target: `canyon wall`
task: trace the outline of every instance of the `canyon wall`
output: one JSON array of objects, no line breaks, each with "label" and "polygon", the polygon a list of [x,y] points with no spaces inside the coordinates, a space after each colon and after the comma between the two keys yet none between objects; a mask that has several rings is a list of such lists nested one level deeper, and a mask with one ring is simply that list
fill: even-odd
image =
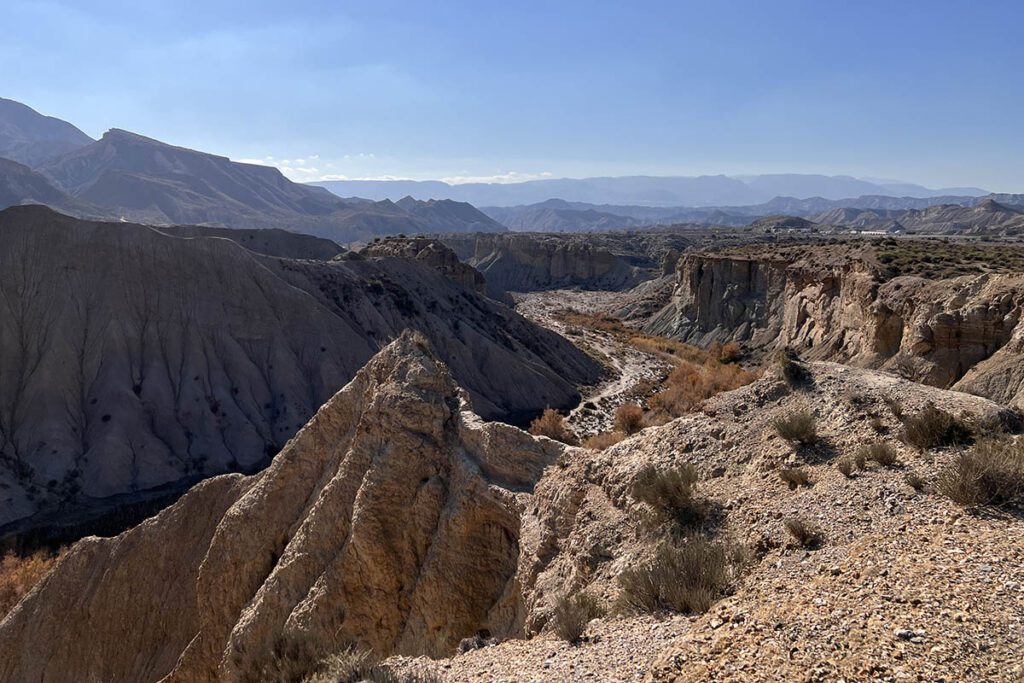
[{"label": "canyon wall", "polygon": [[576,287],[591,289],[615,290],[631,287],[650,276],[645,270],[632,264],[630,259],[580,237],[552,236],[530,233],[526,234],[443,236],[443,241],[458,254],[461,259],[482,273],[491,289],[502,292],[531,291]]},{"label": "canyon wall", "polygon": [[521,423],[549,406],[566,408],[579,402],[576,386],[595,381],[599,365],[558,335],[534,325],[501,304],[479,294],[480,278],[442,247],[424,248],[433,258],[410,256],[347,253],[330,262],[263,257],[224,239],[173,237],[141,225],[81,222],[39,207],[18,207],[0,213],[0,421],[0,526],[47,510],[65,511],[112,496],[138,493],[181,480],[194,481],[220,472],[258,470],[378,350],[408,328],[421,330],[469,394],[479,415]]},{"label": "canyon wall", "polygon": [[700,345],[735,340],[756,354],[787,345],[807,358],[842,362],[863,367],[891,369],[934,386],[958,388],[1019,405],[1024,376],[1020,322],[1024,300],[1024,276],[988,274],[937,280],[908,276],[887,279],[862,259],[822,252],[792,261],[762,252],[756,255],[689,253],[678,261],[675,286],[670,302],[644,322],[645,332],[675,337]]}]

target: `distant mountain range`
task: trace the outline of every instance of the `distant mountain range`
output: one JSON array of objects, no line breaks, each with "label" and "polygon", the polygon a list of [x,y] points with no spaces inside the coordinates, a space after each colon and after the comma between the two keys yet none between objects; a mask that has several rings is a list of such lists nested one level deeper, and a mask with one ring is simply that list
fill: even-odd
[{"label": "distant mountain range", "polygon": [[344,243],[401,233],[506,231],[504,227],[470,205],[445,199],[421,201],[409,197],[398,202],[341,199],[325,189],[291,182],[277,168],[234,162],[228,158],[174,146],[120,129],[111,129],[96,142],[68,123],[41,115],[25,106],[7,99],[0,102],[0,208],[22,204],[44,204],[73,216],[92,219],[114,219],[158,225],[194,224],[241,228],[278,228],[313,234]]},{"label": "distant mountain range", "polygon": [[835,200],[866,195],[877,196],[927,198],[943,196],[984,196],[989,192],[980,188],[956,188],[930,189],[919,185],[894,181],[870,181],[851,177],[801,174],[773,174],[741,177],[724,176],[670,177],[639,176],[574,179],[546,179],[512,183],[473,183],[453,185],[439,181],[386,180],[382,181],[355,180],[314,182],[340,196],[358,196],[378,200],[410,196],[418,199],[444,198],[467,202],[477,206],[505,207],[534,204],[557,198],[570,202],[632,205],[654,207],[712,207],[757,205],[777,197],[812,198]]},{"label": "distant mountain range", "polygon": [[[743,226],[760,217],[786,215],[822,220],[817,217],[834,212],[837,216],[843,212],[875,211],[878,215],[897,214],[909,210],[920,210],[935,206],[946,205],[971,207],[985,199],[972,196],[941,196],[924,198],[866,195],[860,197],[830,200],[819,197],[800,199],[789,197],[777,197],[767,202],[748,206],[696,207],[653,207],[630,205],[592,204],[555,199],[530,205],[510,207],[482,207],[483,212],[514,231],[575,232],[599,231],[685,223],[708,225]],[[1019,195],[989,195],[1004,198],[1003,204],[1013,205]]]}]

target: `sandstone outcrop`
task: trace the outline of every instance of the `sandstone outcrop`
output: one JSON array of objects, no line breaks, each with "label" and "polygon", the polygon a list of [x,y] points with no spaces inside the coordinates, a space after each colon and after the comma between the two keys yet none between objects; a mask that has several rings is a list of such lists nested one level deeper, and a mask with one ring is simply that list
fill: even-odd
[{"label": "sandstone outcrop", "polygon": [[644,322],[646,332],[677,337],[700,345],[736,340],[755,353],[790,345],[807,358],[838,361],[864,367],[892,369],[929,384],[978,392],[1000,401],[1019,404],[1024,383],[1024,363],[1018,349],[1023,330],[1018,329],[1024,303],[1024,277],[1014,274],[989,274],[934,280],[911,276],[889,278],[865,255],[820,247],[795,253],[689,253],[677,265],[675,289],[668,304]]},{"label": "sandstone outcrop", "polygon": [[347,254],[330,262],[263,257],[222,238],[176,238],[143,226],[78,221],[39,207],[18,207],[0,213],[0,377],[0,525],[49,509],[142,491],[180,480],[189,481],[227,471],[254,471],[264,464],[372,355],[407,328],[421,329],[485,418],[522,422],[549,406],[570,407],[579,401],[576,386],[594,381],[599,365],[558,335],[533,325],[503,305],[464,287],[466,272],[457,269],[455,279],[433,265],[415,259]]}]

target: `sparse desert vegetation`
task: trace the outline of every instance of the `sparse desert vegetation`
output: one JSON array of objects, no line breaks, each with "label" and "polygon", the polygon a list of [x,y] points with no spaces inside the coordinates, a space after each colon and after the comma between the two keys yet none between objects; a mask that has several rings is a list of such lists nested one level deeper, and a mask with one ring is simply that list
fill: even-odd
[{"label": "sparse desert vegetation", "polygon": [[877,248],[877,258],[892,276],[907,275],[936,279],[988,273],[1007,273],[1024,271],[1024,249],[1018,246],[953,243],[940,239],[890,239],[881,240]]},{"label": "sparse desert vegetation", "polygon": [[39,550],[24,557],[12,552],[5,554],[0,562],[0,620],[41,580],[52,567],[58,558],[58,554],[43,550]]},{"label": "sparse desert vegetation", "polygon": [[620,588],[619,609],[627,613],[667,611],[685,613],[699,613],[707,611],[716,600],[724,595],[743,568],[738,558],[743,554],[723,543],[712,541],[700,535],[693,534],[680,541],[665,541],[645,565],[624,571],[619,577]]},{"label": "sparse desert vegetation", "polygon": [[779,470],[779,474],[782,481],[788,485],[791,490],[796,488],[810,485],[810,479],[807,471],[802,468],[796,467],[788,467]]},{"label": "sparse desert vegetation", "polygon": [[633,497],[647,504],[660,519],[674,521],[682,525],[693,523],[701,518],[705,508],[695,495],[695,486],[698,479],[696,468],[692,464],[685,463],[672,467],[658,467],[654,465],[647,465],[636,475],[631,490]]},{"label": "sparse desert vegetation", "polygon": [[817,420],[813,413],[808,410],[797,410],[786,414],[774,420],[773,425],[776,432],[782,439],[794,445],[801,446],[816,444],[819,438],[817,430]]},{"label": "sparse desert vegetation", "polygon": [[638,432],[644,427],[644,415],[643,410],[637,403],[625,403],[617,408],[615,412],[614,425],[616,430],[623,433],[628,436]]},{"label": "sparse desert vegetation", "polygon": [[981,441],[972,448],[956,453],[950,463],[940,470],[936,483],[938,492],[959,504],[967,507],[988,505],[999,506],[1024,505],[1024,445],[1017,439],[1006,437]]},{"label": "sparse desert vegetation", "polygon": [[534,435],[547,437],[569,445],[578,445],[579,441],[576,435],[567,424],[564,416],[555,409],[547,408],[540,417],[536,418],[530,425],[529,432]]},{"label": "sparse desert vegetation", "polygon": [[896,466],[899,462],[896,450],[891,444],[880,441],[876,441],[869,444],[865,444],[858,448],[856,459],[856,463],[865,463],[872,461],[877,463],[882,466],[889,467]]},{"label": "sparse desert vegetation", "polygon": [[973,439],[973,433],[971,427],[963,421],[930,403],[920,411],[904,420],[904,440],[910,445],[922,450],[932,449],[947,446],[952,446],[969,444]]},{"label": "sparse desert vegetation", "polygon": [[585,592],[580,592],[571,595],[561,594],[556,598],[550,622],[552,630],[560,638],[570,643],[577,643],[583,635],[588,624],[594,619],[604,615],[607,611],[597,598]]},{"label": "sparse desert vegetation", "polygon": [[812,549],[820,545],[824,539],[822,533],[815,524],[798,517],[790,517],[783,520],[784,528],[796,543],[805,548]]}]

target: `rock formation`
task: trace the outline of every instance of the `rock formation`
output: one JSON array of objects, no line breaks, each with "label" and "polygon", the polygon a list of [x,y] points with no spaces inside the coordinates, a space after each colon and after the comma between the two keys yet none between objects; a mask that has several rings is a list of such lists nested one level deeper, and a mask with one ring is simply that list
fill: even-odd
[{"label": "rock formation", "polygon": [[[659,680],[691,680],[711,664],[760,681],[818,667],[833,677],[856,677],[871,669],[894,675],[904,664],[952,680],[988,675],[1019,662],[1021,602],[1010,592],[1021,578],[1020,552],[994,553],[994,540],[1019,537],[1022,522],[1014,517],[958,522],[952,502],[912,491],[899,469],[875,466],[849,479],[829,462],[879,435],[868,414],[890,435],[900,422],[887,406],[896,395],[909,415],[929,404],[991,424],[1003,410],[986,399],[911,383],[886,374],[821,363],[807,365],[807,387],[795,391],[774,375],[709,401],[702,412],[654,427],[601,452],[569,447],[473,416],[449,373],[418,335],[406,334],[382,351],[302,429],[264,472],[248,477],[228,475],[206,480],[165,512],[114,539],[84,538],[0,624],[0,681],[260,681],[264,663],[273,656],[312,658],[353,645],[387,654],[452,656],[460,639],[485,631],[499,639],[535,635],[547,626],[556,596],[583,589],[605,601],[614,598],[620,573],[649,559],[661,537],[642,525],[644,506],[632,493],[632,481],[649,465],[663,471],[689,462],[700,474],[699,494],[717,511],[714,532],[747,545],[754,565],[734,596],[692,624],[671,648],[659,628],[603,628],[604,642],[633,638],[668,647],[652,671]],[[557,645],[543,637],[530,642],[509,642],[448,661],[445,680],[470,680],[466,664],[482,660],[490,676],[521,680],[568,675],[564,661],[551,661]],[[813,410],[821,437],[817,446],[797,452],[774,433],[773,421],[795,409]],[[787,547],[781,519],[797,514],[821,526],[828,542],[813,555]],[[570,649],[599,680],[617,680],[644,670],[645,662],[587,660],[592,644]],[[931,478],[936,456],[898,445],[902,465]],[[798,463],[812,473],[814,486],[788,490],[775,470]],[[905,629],[933,649],[903,646],[893,630]],[[834,638],[857,633],[838,655]],[[970,633],[953,627],[957,620],[973,620]],[[989,644],[983,654],[970,647],[979,637]],[[924,547],[915,539],[943,537]],[[886,553],[918,559],[899,563]]]},{"label": "rock formation", "polygon": [[889,278],[865,256],[819,246],[787,254],[762,251],[686,254],[678,263],[675,290],[669,303],[645,322],[645,331],[672,336],[701,345],[737,340],[756,353],[790,345],[808,358],[833,360],[858,366],[894,369],[929,384],[978,392],[997,400],[1020,405],[1024,383],[1024,368],[1019,351],[1024,328],[1019,328],[1024,302],[1024,278],[1016,274],[990,274],[935,280],[911,276]]},{"label": "rock formation", "polygon": [[445,236],[441,239],[466,262],[482,273],[493,291],[531,291],[575,287],[594,289],[620,289],[630,287],[649,277],[647,273],[631,264],[629,260],[602,246],[595,246],[589,239],[536,234],[511,234],[505,235]]},{"label": "rock formation", "polygon": [[407,328],[421,329],[470,395],[479,415],[522,423],[548,406],[569,407],[579,401],[576,386],[596,380],[599,365],[558,335],[533,325],[501,304],[465,287],[466,271],[455,278],[437,263],[452,264],[455,257],[441,255],[438,263],[349,253],[330,262],[263,257],[225,239],[173,237],[140,225],[80,222],[39,207],[18,207],[0,213],[0,377],[0,524],[58,506],[144,491],[179,480],[190,481],[219,472],[258,469],[381,347]]},{"label": "rock formation", "polygon": [[382,351],[303,428],[263,473],[249,477],[227,475],[203,482],[171,508],[116,539],[84,539],[0,626],[0,680],[256,681],[261,662],[281,639],[300,641],[314,651],[325,652],[350,644],[380,652],[443,654],[453,651],[460,639],[485,629],[502,638],[522,633],[524,610],[517,580],[519,516],[544,467],[554,461],[564,446],[497,423],[485,424],[465,410],[464,399],[446,368],[430,353],[423,338],[408,333]]}]

